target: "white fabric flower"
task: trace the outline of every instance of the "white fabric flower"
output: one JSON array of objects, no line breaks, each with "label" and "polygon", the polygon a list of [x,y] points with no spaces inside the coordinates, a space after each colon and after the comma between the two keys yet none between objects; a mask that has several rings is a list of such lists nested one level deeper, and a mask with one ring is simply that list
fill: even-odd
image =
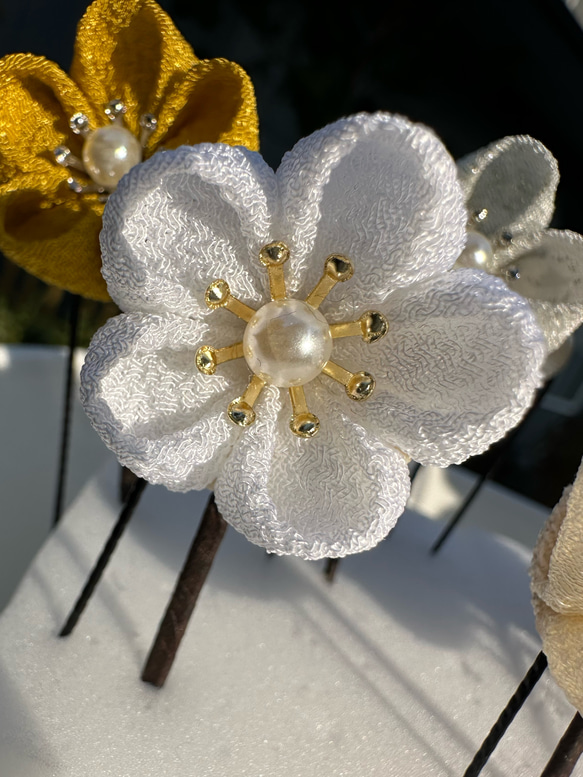
[{"label": "white fabric flower", "polygon": [[457,166],[469,214],[467,245],[457,264],[464,267],[477,267],[502,278],[510,288],[527,298],[536,315],[545,336],[549,353],[557,350],[583,321],[583,236],[573,232],[547,229],[553,216],[555,196],[559,178],[557,162],[549,151],[538,141],[528,136],[508,136],[462,159]]},{"label": "white fabric flower", "polygon": [[[408,467],[403,451],[422,463],[444,466],[484,450],[514,426],[530,404],[544,354],[542,335],[526,302],[500,280],[472,269],[450,272],[465,240],[465,210],[455,164],[431,130],[386,113],[350,116],[299,141],[274,174],[257,152],[212,143],[160,153],[128,174],[107,203],[102,234],[103,270],[111,296],[125,313],[111,320],[93,338],[82,373],[82,402],[95,428],[124,465],[151,482],[182,491],[214,486],[217,504],[225,519],[251,540],[275,553],[311,558],[342,556],[372,547],[387,535],[404,509],[409,491]],[[361,336],[329,340],[341,334],[334,325],[347,320],[363,335],[379,326],[384,337],[368,344]],[[285,308],[298,342],[285,330],[270,329],[268,312]],[[245,358],[215,359],[217,350],[241,343],[245,331]],[[322,275],[327,256],[343,254],[334,261],[332,276]],[[336,370],[337,383],[322,373],[311,379],[310,370]],[[220,352],[227,358],[241,356],[241,346]],[[271,354],[272,337],[284,331],[284,338]],[[293,375],[269,385],[268,374]],[[269,303],[284,291],[295,300]],[[295,361],[297,353],[308,341],[308,354]],[[260,250],[278,240],[269,256]]]}]

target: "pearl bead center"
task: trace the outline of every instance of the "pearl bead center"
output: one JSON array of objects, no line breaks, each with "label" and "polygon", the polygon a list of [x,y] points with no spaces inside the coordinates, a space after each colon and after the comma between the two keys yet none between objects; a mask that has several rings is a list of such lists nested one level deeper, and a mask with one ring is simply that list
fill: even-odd
[{"label": "pearl bead center", "polygon": [[332,338],[329,326],[322,314],[306,302],[294,299],[272,301],[260,308],[249,321],[244,333],[243,344],[244,357],[253,372],[268,383],[283,388],[302,385],[311,381],[319,374],[330,357],[332,349]]},{"label": "pearl bead center", "polygon": [[491,261],[493,257],[493,251],[491,243],[485,236],[478,232],[472,231],[468,231],[466,237],[466,243],[465,247],[457,261],[458,266],[474,269],[489,270]]},{"label": "pearl bead center", "polygon": [[91,133],[84,144],[82,155],[84,166],[87,172],[98,185],[109,191],[113,191],[123,176],[133,167],[142,161],[142,149],[136,137],[124,127],[114,125],[98,129]]}]

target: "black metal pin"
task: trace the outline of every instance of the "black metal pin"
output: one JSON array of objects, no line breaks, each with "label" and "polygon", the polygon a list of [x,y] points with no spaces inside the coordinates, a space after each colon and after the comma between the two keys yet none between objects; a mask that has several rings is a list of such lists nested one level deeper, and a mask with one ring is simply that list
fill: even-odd
[{"label": "black metal pin", "polygon": [[60,637],[65,637],[71,634],[85,609],[110,560],[112,555],[140,500],[147,483],[144,479],[137,478],[130,491],[126,502],[119,516],[99,557],[92,570],[82,591],[59,634]]},{"label": "black metal pin", "polygon": [[61,428],[59,456],[59,463],[55,503],[53,517],[53,527],[59,522],[62,512],[66,486],[67,465],[70,433],[72,402],[72,392],[74,380],[73,374],[74,370],[74,353],[76,348],[81,297],[77,295],[69,295],[69,331],[68,354],[66,369],[65,387]]},{"label": "black metal pin", "polygon": [[478,777],[493,752],[517,714],[546,669],[548,664],[546,655],[541,651],[538,655],[485,739],[464,773],[463,777]]}]

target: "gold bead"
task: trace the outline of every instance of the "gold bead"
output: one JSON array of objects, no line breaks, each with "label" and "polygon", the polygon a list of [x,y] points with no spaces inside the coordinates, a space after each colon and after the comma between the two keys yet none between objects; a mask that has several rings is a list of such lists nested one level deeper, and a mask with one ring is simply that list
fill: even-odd
[{"label": "gold bead", "polygon": [[289,425],[292,432],[297,436],[301,438],[310,438],[315,436],[319,432],[320,426],[319,419],[314,415],[310,413],[300,413],[292,418]]},{"label": "gold bead", "polygon": [[379,312],[375,311],[366,311],[360,318],[363,340],[368,344],[375,342],[385,336],[389,330],[389,325],[385,316]]},{"label": "gold bead", "polygon": [[252,407],[240,397],[238,397],[231,402],[228,407],[228,417],[233,423],[241,427],[247,427],[254,423],[256,419],[256,413]]},{"label": "gold bead", "polygon": [[376,383],[374,378],[369,372],[359,372],[352,375],[352,376],[346,385],[346,392],[348,397],[356,401],[360,401],[368,399],[373,393]]},{"label": "gold bead", "polygon": [[284,264],[289,259],[290,253],[289,249],[286,244],[280,241],[275,241],[266,245],[260,250],[259,255],[260,262],[265,266],[279,266]]},{"label": "gold bead", "polygon": [[195,358],[195,363],[198,370],[205,375],[213,375],[216,371],[217,363],[216,354],[216,350],[210,346],[204,345],[197,350]]},{"label": "gold bead", "polygon": [[213,310],[225,306],[230,296],[230,288],[228,284],[225,280],[219,279],[212,282],[208,287],[205,293],[205,302],[208,307]]},{"label": "gold bead", "polygon": [[352,276],[354,272],[354,268],[349,258],[339,254],[332,254],[326,259],[325,266],[325,272],[333,281],[343,282],[349,280]]}]

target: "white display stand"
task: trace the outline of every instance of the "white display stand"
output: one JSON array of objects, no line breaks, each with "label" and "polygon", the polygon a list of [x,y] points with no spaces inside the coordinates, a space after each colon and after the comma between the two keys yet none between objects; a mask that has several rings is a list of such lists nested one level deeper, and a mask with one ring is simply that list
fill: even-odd
[{"label": "white display stand", "polygon": [[[72,636],[63,640],[56,636],[118,514],[118,466],[110,461],[81,489],[57,531],[47,541],[0,619],[0,776],[7,777],[189,777],[245,775],[252,777],[459,777],[540,648],[531,613],[527,569],[531,553],[516,542],[472,527],[458,530],[435,559],[427,552],[441,525],[414,512],[406,512],[389,538],[373,551],[343,560],[334,586],[323,581],[322,564],[268,556],[229,528],[165,687],[159,691],[143,684],[138,677],[206,500],[206,493],[179,495],[149,486],[96,594]],[[537,777],[575,712],[546,673],[483,772],[485,777]]]}]

